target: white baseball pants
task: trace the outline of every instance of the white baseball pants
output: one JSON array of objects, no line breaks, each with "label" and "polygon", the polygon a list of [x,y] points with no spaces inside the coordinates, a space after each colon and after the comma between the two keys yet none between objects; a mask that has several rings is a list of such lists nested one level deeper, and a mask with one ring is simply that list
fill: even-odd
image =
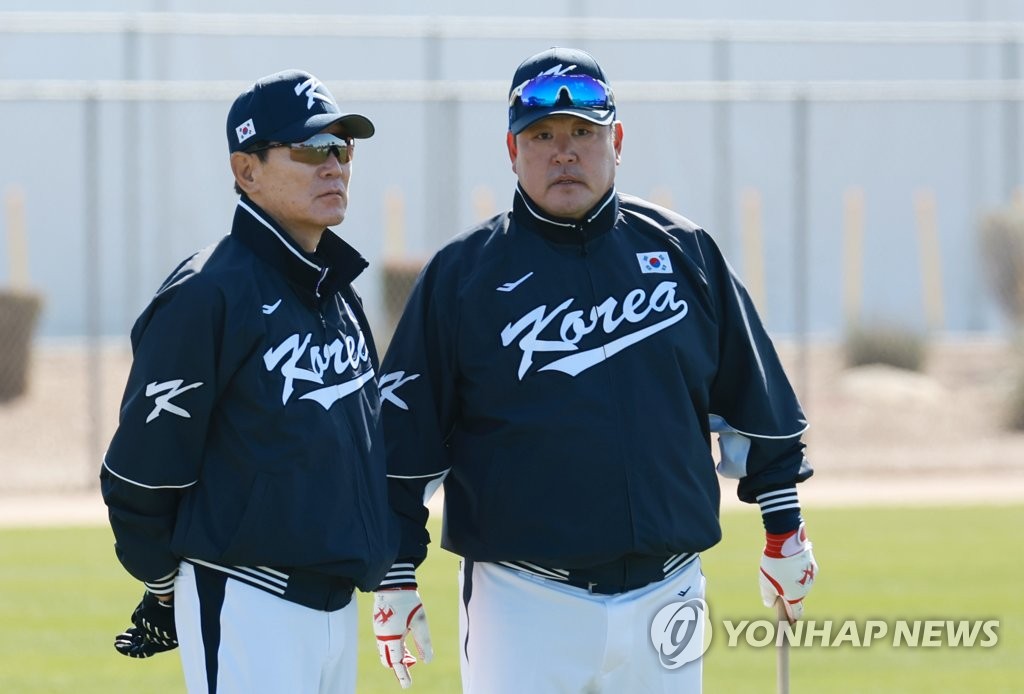
[{"label": "white baseball pants", "polygon": [[357,631],[357,610],[355,598],[344,608],[331,612],[316,610],[291,602],[216,572],[200,570],[198,578],[195,566],[182,561],[175,583],[175,618],[187,691],[192,694],[354,694],[356,685]]},{"label": "white baseball pants", "polygon": [[[464,562],[460,574],[460,660],[464,694],[642,694],[647,693],[698,694],[703,684],[700,658],[673,670],[662,666],[650,634],[653,617],[668,604],[705,596],[705,581],[698,556],[681,570],[663,580],[623,594],[601,595],[491,563]],[[703,640],[703,622],[693,638]]]}]

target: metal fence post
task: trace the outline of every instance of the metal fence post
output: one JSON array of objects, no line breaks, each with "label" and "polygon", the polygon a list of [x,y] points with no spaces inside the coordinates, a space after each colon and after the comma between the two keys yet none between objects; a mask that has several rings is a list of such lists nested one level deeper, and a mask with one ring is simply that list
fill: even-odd
[{"label": "metal fence post", "polygon": [[[736,248],[733,216],[732,120],[732,101],[727,98],[719,98],[713,102],[713,119],[712,126],[714,151],[713,162],[714,169],[713,190],[715,216],[714,220],[715,236],[725,256],[735,265],[738,258],[731,257]],[[718,37],[713,44],[713,79],[725,85],[731,78],[731,40]]]},{"label": "metal fence post", "polygon": [[[1020,143],[1019,124],[1019,100],[1012,98],[1006,98],[1003,103],[1003,142],[1001,147],[1003,159],[1003,170],[1002,193],[1005,200],[1009,200],[1020,179],[1019,172]],[[1015,40],[1009,40],[1003,44],[1003,79],[1009,82],[1015,82],[1020,78],[1019,57],[1019,43]]]},{"label": "metal fence post", "polygon": [[102,456],[102,392],[103,380],[102,333],[102,299],[100,285],[102,274],[102,259],[99,218],[100,191],[99,100],[97,94],[91,94],[84,101],[83,153],[84,157],[83,179],[84,205],[83,217],[84,247],[83,251],[85,283],[83,315],[85,319],[87,362],[86,392],[85,397],[88,419],[86,463],[90,475],[85,478],[90,486],[97,484],[95,473]]},{"label": "metal fence post", "polygon": [[794,386],[806,411],[808,396],[809,372],[809,351],[808,296],[810,276],[808,245],[810,241],[808,228],[809,110],[807,95],[801,90],[796,94],[792,103],[793,147],[793,213],[794,217],[793,280],[794,302],[794,321],[797,349]]},{"label": "metal fence post", "polygon": [[[426,112],[424,137],[426,150],[425,170],[423,179],[425,190],[424,208],[427,213],[422,219],[430,227],[424,236],[434,245],[439,246],[456,232],[456,195],[458,187],[458,165],[457,146],[452,140],[442,137],[441,133],[458,132],[457,123],[454,119],[457,112],[456,97],[442,97],[435,93],[425,105]],[[444,88],[442,80],[443,69],[442,62],[443,41],[439,32],[426,37],[426,78],[435,90]]]},{"label": "metal fence post", "polygon": [[[130,325],[139,294],[141,254],[140,181],[142,176],[140,164],[142,141],[139,136],[139,115],[140,109],[138,100],[129,98],[124,103],[125,132],[122,141],[124,145],[123,179],[124,193],[123,198],[124,225],[126,232],[122,237],[124,257],[123,270],[124,274],[122,289],[123,295],[121,303],[125,325]],[[139,79],[139,48],[140,36],[137,29],[132,28],[124,31],[124,79],[130,83]]]}]

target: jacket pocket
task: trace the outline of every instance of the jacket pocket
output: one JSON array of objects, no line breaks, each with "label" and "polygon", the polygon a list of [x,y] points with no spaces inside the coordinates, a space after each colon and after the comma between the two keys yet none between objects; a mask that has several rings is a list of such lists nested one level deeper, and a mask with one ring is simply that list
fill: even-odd
[{"label": "jacket pocket", "polygon": [[246,565],[256,556],[263,553],[260,548],[265,547],[270,539],[268,536],[272,529],[268,527],[270,517],[267,513],[266,505],[271,483],[269,476],[263,473],[257,473],[254,480],[236,531],[227,544],[220,559],[224,563],[231,564]]}]

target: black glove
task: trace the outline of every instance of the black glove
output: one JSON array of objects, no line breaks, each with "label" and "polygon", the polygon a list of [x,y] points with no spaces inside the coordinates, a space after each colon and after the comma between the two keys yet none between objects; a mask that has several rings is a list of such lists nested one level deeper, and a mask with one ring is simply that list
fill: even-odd
[{"label": "black glove", "polygon": [[133,626],[115,637],[114,644],[117,651],[126,656],[138,658],[146,658],[158,653],[174,649],[178,646],[174,617],[173,601],[162,602],[147,590],[142,600],[132,613],[131,618]]}]

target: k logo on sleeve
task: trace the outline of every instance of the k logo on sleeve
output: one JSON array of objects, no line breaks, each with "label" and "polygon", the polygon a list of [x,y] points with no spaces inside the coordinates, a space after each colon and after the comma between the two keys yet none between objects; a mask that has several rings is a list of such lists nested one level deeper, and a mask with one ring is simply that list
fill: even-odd
[{"label": "k logo on sleeve", "polygon": [[147,424],[157,418],[163,411],[185,418],[191,418],[190,413],[181,407],[170,401],[185,392],[202,386],[203,382],[197,382],[183,387],[183,379],[178,379],[161,383],[153,382],[146,386],[146,397],[154,397],[154,408],[145,420]]}]

